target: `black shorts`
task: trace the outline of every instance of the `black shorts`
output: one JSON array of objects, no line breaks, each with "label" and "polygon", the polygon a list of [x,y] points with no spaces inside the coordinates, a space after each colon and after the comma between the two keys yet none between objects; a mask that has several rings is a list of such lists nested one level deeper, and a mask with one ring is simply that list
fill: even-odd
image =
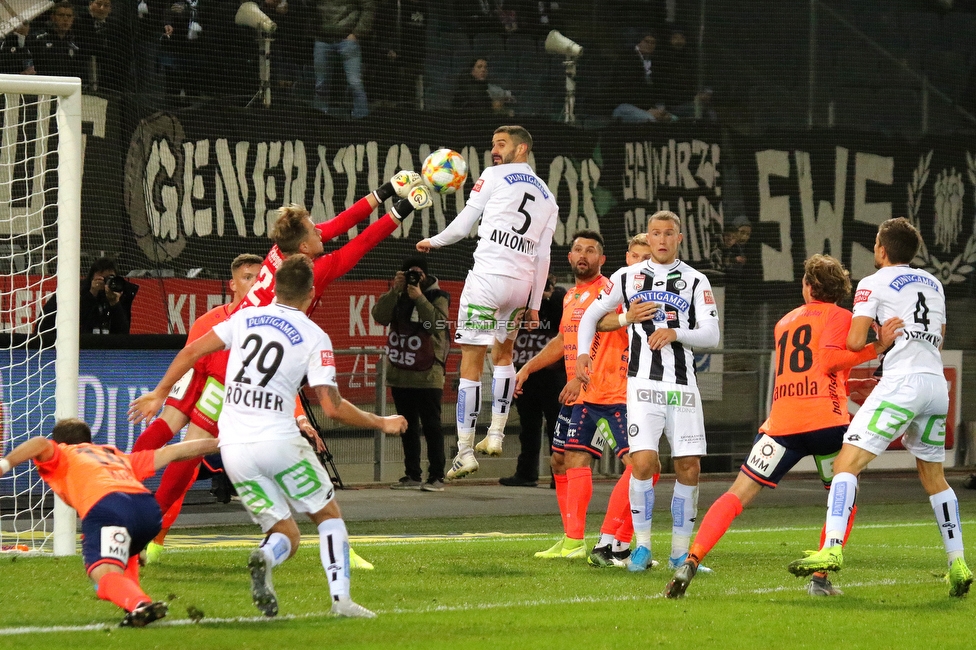
[{"label": "black shorts", "polygon": [[82,553],[85,566],[88,573],[100,564],[111,563],[124,568],[131,557],[140,553],[161,530],[162,514],[154,497],[148,493],[133,494],[114,492],[105,496],[92,507],[82,521]]},{"label": "black shorts", "polygon": [[833,460],[841,449],[847,429],[846,425],[797,434],[781,436],[772,436],[762,433],[758,434],[746,460],[740,468],[742,472],[761,485],[768,487],[775,488],[784,475],[806,456],[813,456],[825,487],[829,487],[833,474]]}]

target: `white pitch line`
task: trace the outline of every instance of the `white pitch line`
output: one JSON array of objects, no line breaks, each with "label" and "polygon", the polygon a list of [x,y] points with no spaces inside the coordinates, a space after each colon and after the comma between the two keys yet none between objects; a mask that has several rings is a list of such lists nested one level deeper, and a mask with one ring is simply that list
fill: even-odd
[{"label": "white pitch line", "polygon": [[[377,614],[390,615],[408,615],[432,613],[446,613],[529,607],[547,607],[578,604],[596,604],[612,602],[644,601],[664,599],[662,592],[648,595],[629,595],[598,597],[588,596],[557,599],[541,599],[491,603],[471,603],[455,605],[441,605],[417,608],[395,608],[387,610],[375,610]],[[321,619],[332,617],[328,612],[279,616],[274,618],[256,617],[205,618],[198,622],[188,619],[166,620],[153,624],[152,628],[198,625],[245,624],[266,624],[282,621]],[[86,625],[70,626],[0,628],[0,636],[12,636],[35,634],[104,631],[117,628],[112,625],[95,623]],[[782,586],[743,590],[732,588],[721,594],[726,596],[747,595],[761,595],[771,593],[805,591],[805,584],[801,586]],[[915,584],[915,581],[900,581],[886,579],[878,581],[844,584],[845,589],[865,587],[894,586],[901,584]]]}]

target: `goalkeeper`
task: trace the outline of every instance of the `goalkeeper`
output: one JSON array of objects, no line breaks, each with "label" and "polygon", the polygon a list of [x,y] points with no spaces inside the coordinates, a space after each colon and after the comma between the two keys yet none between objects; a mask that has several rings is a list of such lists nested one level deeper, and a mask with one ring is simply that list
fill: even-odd
[{"label": "goalkeeper", "polygon": [[33,459],[39,475],[64,502],[77,510],[82,522],[84,565],[100,599],[111,601],[127,612],[120,625],[124,627],[142,627],[166,615],[168,606],[165,602],[151,600],[140,587],[138,554],[161,528],[161,512],[151,495],[141,482],[172,461],[192,459],[217,451],[217,442],[211,439],[180,443],[157,450],[126,454],[109,445],[93,445],[90,427],[79,419],[63,419],[54,425],[51,440],[38,436],[24,442],[0,460],[0,476],[21,462]]}]

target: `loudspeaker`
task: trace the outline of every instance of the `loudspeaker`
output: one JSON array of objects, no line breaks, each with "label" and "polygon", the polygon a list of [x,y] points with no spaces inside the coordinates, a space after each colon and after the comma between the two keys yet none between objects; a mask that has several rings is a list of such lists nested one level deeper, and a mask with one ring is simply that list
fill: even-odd
[{"label": "loudspeaker", "polygon": [[235,23],[240,26],[250,27],[267,34],[274,33],[277,26],[258,6],[255,2],[249,1],[241,4],[235,16]]},{"label": "loudspeaker", "polygon": [[551,30],[545,41],[545,51],[552,54],[563,55],[569,57],[578,57],[582,55],[583,49],[579,44],[561,34],[558,30]]}]

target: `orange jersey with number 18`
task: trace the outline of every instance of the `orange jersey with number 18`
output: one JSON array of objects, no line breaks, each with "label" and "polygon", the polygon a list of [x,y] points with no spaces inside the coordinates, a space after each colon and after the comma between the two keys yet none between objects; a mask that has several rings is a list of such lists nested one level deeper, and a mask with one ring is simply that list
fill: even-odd
[{"label": "orange jersey with number 18", "polygon": [[759,429],[770,436],[791,435],[849,424],[846,385],[850,370],[828,373],[823,358],[825,349],[845,350],[853,314],[833,303],[811,302],[788,313],[775,326],[776,353],[774,366],[775,378],[772,407],[768,418]]}]

